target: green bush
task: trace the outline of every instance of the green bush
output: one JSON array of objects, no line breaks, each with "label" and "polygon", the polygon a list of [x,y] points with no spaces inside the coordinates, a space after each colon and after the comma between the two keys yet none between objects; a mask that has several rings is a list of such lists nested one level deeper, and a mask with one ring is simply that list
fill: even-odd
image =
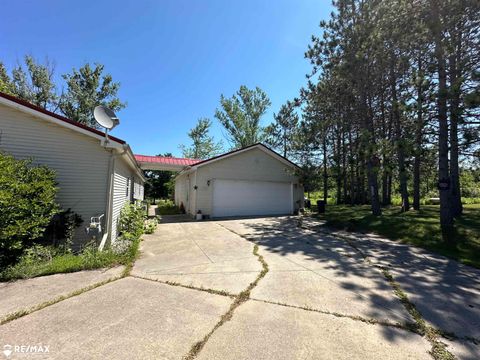
[{"label": "green bush", "polygon": [[144,229],[144,233],[147,234],[153,234],[156,229],[158,224],[158,220],[155,218],[153,218],[146,221],[145,222]]},{"label": "green bush", "polygon": [[55,201],[57,191],[54,171],[44,166],[32,166],[32,160],[18,160],[11,156],[0,152],[0,269],[16,261],[24,249],[32,245],[33,241],[41,237],[52,218],[60,210]]},{"label": "green bush", "polygon": [[70,208],[66,210],[63,210],[54,216],[46,230],[40,242],[40,243],[53,246],[63,253],[68,253],[72,251],[72,246],[76,228],[80,226],[83,222],[82,216],[74,212]]},{"label": "green bush", "polygon": [[133,240],[139,238],[143,234],[144,228],[144,221],[146,216],[145,211],[143,206],[138,204],[133,204],[127,203],[122,209],[120,214],[119,223],[119,229],[121,237],[126,238]]}]

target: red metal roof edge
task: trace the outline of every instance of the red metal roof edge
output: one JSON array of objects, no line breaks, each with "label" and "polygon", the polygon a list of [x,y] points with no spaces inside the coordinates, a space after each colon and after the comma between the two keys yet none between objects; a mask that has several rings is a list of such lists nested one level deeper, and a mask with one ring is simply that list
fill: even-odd
[{"label": "red metal roof edge", "polygon": [[[135,157],[137,161],[149,162],[154,163],[160,163],[164,161],[166,162],[164,163],[176,163],[184,165],[192,165],[200,161],[200,160],[196,159],[184,158],[169,157],[161,156],[155,156],[147,155],[135,154]],[[162,160],[160,161],[149,161],[149,159],[156,160]]]},{"label": "red metal roof edge", "polygon": [[[103,132],[72,120],[42,108],[32,104],[26,101],[5,93],[0,92],[0,96],[6,99],[39,112],[57,119],[83,129],[91,132],[98,135],[102,136],[106,135]],[[109,135],[109,139],[117,142],[121,144],[127,144],[124,140]]]},{"label": "red metal roof edge", "polygon": [[[241,151],[258,146],[262,146],[276,155],[286,161],[293,166],[299,169],[301,169],[299,166],[270,148],[262,143],[255,143],[255,144],[238,149],[204,160],[200,160],[184,158],[180,158],[159,156],[143,155],[139,154],[135,154],[136,161],[144,161],[140,159],[140,157],[160,159],[161,158],[166,160],[171,158],[173,161],[177,161],[177,164],[184,160],[186,166],[195,166],[202,165],[209,162]],[[153,163],[154,161],[150,161]]]}]

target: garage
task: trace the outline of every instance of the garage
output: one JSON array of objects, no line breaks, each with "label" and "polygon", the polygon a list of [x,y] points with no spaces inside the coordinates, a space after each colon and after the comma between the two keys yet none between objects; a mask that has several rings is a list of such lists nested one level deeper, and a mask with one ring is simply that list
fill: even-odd
[{"label": "garage", "polygon": [[300,168],[292,162],[261,143],[259,143],[209,159],[200,161],[191,161],[189,165],[184,167],[175,178],[175,204],[193,216],[200,213],[208,218],[240,216],[275,215],[293,214],[303,207],[303,187],[300,181]]},{"label": "garage", "polygon": [[213,182],[213,194],[212,217],[233,216],[270,215],[290,214],[293,210],[292,184],[284,182],[261,181],[235,180],[215,179]]}]

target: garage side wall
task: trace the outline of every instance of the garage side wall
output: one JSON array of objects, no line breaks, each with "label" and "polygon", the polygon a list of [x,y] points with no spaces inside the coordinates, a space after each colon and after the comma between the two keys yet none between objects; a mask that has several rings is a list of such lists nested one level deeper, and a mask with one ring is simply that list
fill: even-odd
[{"label": "garage side wall", "polygon": [[[299,203],[303,201],[303,190],[298,183],[298,178],[293,174],[293,170],[285,164],[261,150],[255,148],[251,150],[202,166],[197,169],[196,183],[197,187],[196,194],[196,210],[200,209],[203,214],[212,215],[213,179],[230,179],[239,180],[262,181],[290,182],[294,184],[294,205],[297,210],[300,206]],[[210,179],[210,185],[207,183]]]},{"label": "garage side wall", "polygon": [[196,179],[196,172],[192,172],[187,174],[183,174],[177,177],[175,183],[175,204],[180,207],[182,203],[187,213],[192,215],[196,213],[196,198],[197,194],[195,189]]},{"label": "garage side wall", "polygon": [[179,207],[183,204],[186,210],[188,208],[186,207],[187,201],[187,176],[188,175],[185,174],[178,176],[175,181],[175,194],[174,192],[175,200],[175,204]]},{"label": "garage side wall", "polygon": [[110,153],[100,146],[99,140],[94,139],[84,135],[48,122],[33,116],[0,104],[0,150],[20,159],[32,158],[35,164],[47,166],[55,171],[58,185],[57,201],[64,210],[69,208],[81,216],[84,222],[76,231],[74,238],[74,246],[78,246],[87,242],[87,236],[84,230],[89,223],[91,217],[105,213],[106,206],[107,176]]}]

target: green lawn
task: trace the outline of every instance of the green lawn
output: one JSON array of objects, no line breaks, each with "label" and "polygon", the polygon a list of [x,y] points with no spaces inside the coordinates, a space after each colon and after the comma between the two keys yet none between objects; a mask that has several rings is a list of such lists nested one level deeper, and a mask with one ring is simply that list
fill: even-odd
[{"label": "green lawn", "polygon": [[480,204],[474,205],[464,205],[464,215],[456,221],[457,239],[457,246],[453,248],[447,246],[442,242],[439,221],[439,206],[423,206],[420,211],[410,211],[402,214],[399,207],[392,206],[384,209],[381,217],[371,216],[370,206],[328,205],[325,214],[320,214],[317,218],[326,220],[326,226],[345,229],[352,231],[360,231],[376,233],[390,239],[395,240],[425,248],[475,267],[480,268]]},{"label": "green lawn", "polygon": [[134,240],[130,246],[121,253],[117,253],[111,250],[100,251],[90,250],[76,255],[68,253],[53,256],[51,260],[34,260],[20,261],[16,264],[0,272],[0,282],[13,280],[30,278],[60,273],[67,273],[101,268],[105,268],[123,265],[129,269],[132,265],[137,255],[139,246],[140,240]]}]

